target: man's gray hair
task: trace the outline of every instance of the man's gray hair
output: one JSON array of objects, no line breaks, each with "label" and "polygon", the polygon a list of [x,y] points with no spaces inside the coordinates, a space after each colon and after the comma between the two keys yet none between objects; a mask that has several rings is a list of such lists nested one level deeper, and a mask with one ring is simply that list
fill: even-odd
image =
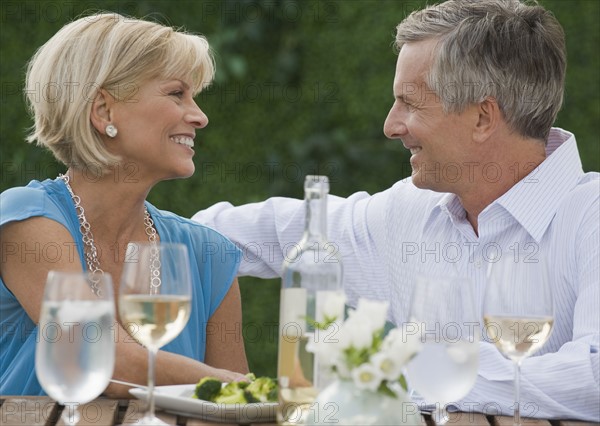
[{"label": "man's gray hair", "polygon": [[563,29],[551,12],[536,4],[529,5],[517,0],[452,0],[411,13],[397,28],[396,45],[400,50],[404,44],[434,38],[439,38],[431,68],[426,80],[431,89],[441,98],[445,112],[460,113],[470,104],[481,102],[487,97],[495,98],[509,126],[523,136],[545,140],[562,104],[566,66],[566,52]]}]

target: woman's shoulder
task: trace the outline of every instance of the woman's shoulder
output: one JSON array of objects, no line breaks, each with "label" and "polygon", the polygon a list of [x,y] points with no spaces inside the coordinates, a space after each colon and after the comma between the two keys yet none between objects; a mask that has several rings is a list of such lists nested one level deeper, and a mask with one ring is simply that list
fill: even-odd
[{"label": "woman's shoulder", "polygon": [[52,216],[63,216],[60,207],[59,196],[61,193],[60,183],[55,180],[48,179],[44,181],[33,180],[25,186],[9,188],[0,194],[0,225],[13,221],[23,220],[35,216],[45,216],[49,214]]}]

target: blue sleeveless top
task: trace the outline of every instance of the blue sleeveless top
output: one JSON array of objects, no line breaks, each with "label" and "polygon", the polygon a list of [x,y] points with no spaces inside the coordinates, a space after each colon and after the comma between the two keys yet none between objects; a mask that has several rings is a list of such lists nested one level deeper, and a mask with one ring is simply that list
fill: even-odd
[{"label": "blue sleeveless top", "polygon": [[[242,253],[231,241],[216,231],[172,213],[160,210],[145,202],[162,242],[177,242],[187,245],[191,261],[193,294],[191,316],[187,325],[180,335],[161,349],[200,361],[204,360],[206,345],[206,324],[222,301],[236,275]],[[37,335],[37,328],[0,276],[0,395],[45,395],[35,375],[35,346]],[[84,247],[77,217],[72,200],[62,179],[40,181],[32,181],[25,187],[11,188],[0,194],[0,226],[13,221],[18,221],[38,216],[46,217],[62,224],[71,233],[84,270]],[[20,250],[20,256],[26,261],[34,262],[37,255],[44,255],[43,249],[36,254]],[[64,253],[74,252],[72,244],[62,247],[58,244],[47,252],[55,257],[57,248]],[[1,255],[7,259],[13,252],[5,241]],[[112,277],[117,282],[121,277]]]}]

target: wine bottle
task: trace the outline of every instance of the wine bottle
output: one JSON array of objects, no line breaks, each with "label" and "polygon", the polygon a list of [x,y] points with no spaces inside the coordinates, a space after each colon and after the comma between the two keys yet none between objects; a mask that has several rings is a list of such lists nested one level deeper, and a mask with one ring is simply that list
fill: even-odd
[{"label": "wine bottle", "polygon": [[[327,197],[329,190],[329,182],[326,176],[308,175],[304,183],[306,217],[304,233],[300,241],[284,253],[280,308],[278,360],[279,404],[277,415],[278,424],[293,425],[303,424],[319,391],[323,389],[333,378],[327,367],[319,365],[319,361],[312,353],[307,351],[307,343],[328,337],[317,325],[331,318],[323,318],[323,308],[331,296],[339,298],[342,291],[342,267],[336,244],[327,240]],[[344,314],[343,309],[335,315],[341,320]]]}]

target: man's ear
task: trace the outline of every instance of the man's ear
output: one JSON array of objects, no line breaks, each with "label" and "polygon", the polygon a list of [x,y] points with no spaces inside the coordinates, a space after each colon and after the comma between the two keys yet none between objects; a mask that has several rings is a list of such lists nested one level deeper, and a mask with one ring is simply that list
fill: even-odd
[{"label": "man's ear", "polygon": [[106,128],[109,124],[113,124],[112,118],[112,108],[116,101],[106,90],[100,88],[93,102],[90,117],[91,122],[98,132],[103,135],[106,135]]},{"label": "man's ear", "polygon": [[502,113],[495,98],[491,97],[487,97],[477,105],[478,119],[473,131],[473,139],[477,142],[484,142],[495,132],[502,118]]}]

